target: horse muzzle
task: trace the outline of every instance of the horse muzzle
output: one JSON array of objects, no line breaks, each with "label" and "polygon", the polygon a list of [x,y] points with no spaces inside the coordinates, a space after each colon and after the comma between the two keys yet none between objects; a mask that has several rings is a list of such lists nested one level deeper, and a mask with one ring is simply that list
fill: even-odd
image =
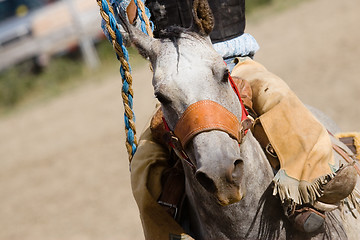
[{"label": "horse muzzle", "polygon": [[[192,144],[194,145],[194,150],[196,157],[197,168],[195,174],[196,179],[204,189],[215,197],[221,205],[228,205],[239,201],[243,199],[245,195],[244,170],[244,162],[240,157],[240,150],[237,142],[230,138],[224,132],[214,131],[213,132],[203,133],[195,137]],[[225,144],[219,147],[219,143]]]},{"label": "horse muzzle", "polygon": [[245,197],[246,191],[244,187],[243,187],[241,183],[229,182],[225,180],[225,182],[219,178],[212,178],[210,177],[205,173],[200,170],[198,170],[195,175],[198,182],[210,193],[215,197],[220,205],[225,206],[235,203],[241,200]]}]

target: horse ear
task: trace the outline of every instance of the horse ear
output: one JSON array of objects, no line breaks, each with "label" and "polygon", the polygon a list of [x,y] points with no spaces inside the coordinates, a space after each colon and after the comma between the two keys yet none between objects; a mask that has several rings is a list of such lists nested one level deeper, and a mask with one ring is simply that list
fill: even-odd
[{"label": "horse ear", "polygon": [[132,42],[138,50],[141,55],[145,58],[153,59],[158,54],[160,47],[161,42],[159,40],[149,36],[144,33],[140,30],[132,26],[131,26],[133,31],[129,33],[129,36]]},{"label": "horse ear", "polygon": [[129,34],[129,37],[131,41],[135,46],[138,50],[141,55],[145,58],[151,58],[156,55],[159,50],[160,41],[154,38],[149,36],[129,23],[126,18],[126,17],[120,14],[120,22],[125,31]]},{"label": "horse ear", "polygon": [[198,28],[198,32],[202,35],[206,36],[210,34],[213,29],[214,25],[214,18],[211,10],[207,0],[194,0],[193,3],[193,17],[195,26]]}]

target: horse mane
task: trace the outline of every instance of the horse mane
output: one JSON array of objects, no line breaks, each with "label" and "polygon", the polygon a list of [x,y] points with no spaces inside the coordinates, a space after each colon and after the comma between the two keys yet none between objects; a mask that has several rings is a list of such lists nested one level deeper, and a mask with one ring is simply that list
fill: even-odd
[{"label": "horse mane", "polygon": [[161,39],[169,39],[173,41],[176,41],[181,38],[185,36],[181,34],[190,35],[194,37],[199,38],[200,38],[198,34],[192,31],[192,28],[184,28],[179,26],[173,25],[174,26],[170,26],[165,29],[160,30],[159,33],[158,38]]}]

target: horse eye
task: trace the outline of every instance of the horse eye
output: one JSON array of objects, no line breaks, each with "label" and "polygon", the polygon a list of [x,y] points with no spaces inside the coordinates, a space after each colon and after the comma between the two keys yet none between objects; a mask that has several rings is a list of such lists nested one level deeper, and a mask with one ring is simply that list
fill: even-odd
[{"label": "horse eye", "polygon": [[167,97],[161,93],[157,92],[156,94],[155,92],[155,96],[159,101],[159,102],[163,104],[167,104],[171,103],[171,100]]}]

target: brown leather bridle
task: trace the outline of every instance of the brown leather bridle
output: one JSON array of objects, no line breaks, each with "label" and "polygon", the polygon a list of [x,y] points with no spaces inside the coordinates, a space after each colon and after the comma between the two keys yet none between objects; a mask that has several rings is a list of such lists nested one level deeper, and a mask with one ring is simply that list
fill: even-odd
[{"label": "brown leather bridle", "polygon": [[239,91],[230,75],[229,76],[229,81],[233,89],[237,95],[241,104],[242,112],[242,118],[240,120],[231,112],[216,102],[209,100],[202,100],[190,105],[181,116],[174,129],[174,131],[170,130],[164,118],[163,119],[165,127],[168,132],[167,139],[169,145],[181,159],[185,160],[195,172],[196,168],[195,165],[190,159],[184,150],[185,147],[190,140],[200,133],[214,130],[223,131],[233,138],[240,144],[248,130],[252,124],[252,120],[248,118],[248,114],[240,97]]}]

